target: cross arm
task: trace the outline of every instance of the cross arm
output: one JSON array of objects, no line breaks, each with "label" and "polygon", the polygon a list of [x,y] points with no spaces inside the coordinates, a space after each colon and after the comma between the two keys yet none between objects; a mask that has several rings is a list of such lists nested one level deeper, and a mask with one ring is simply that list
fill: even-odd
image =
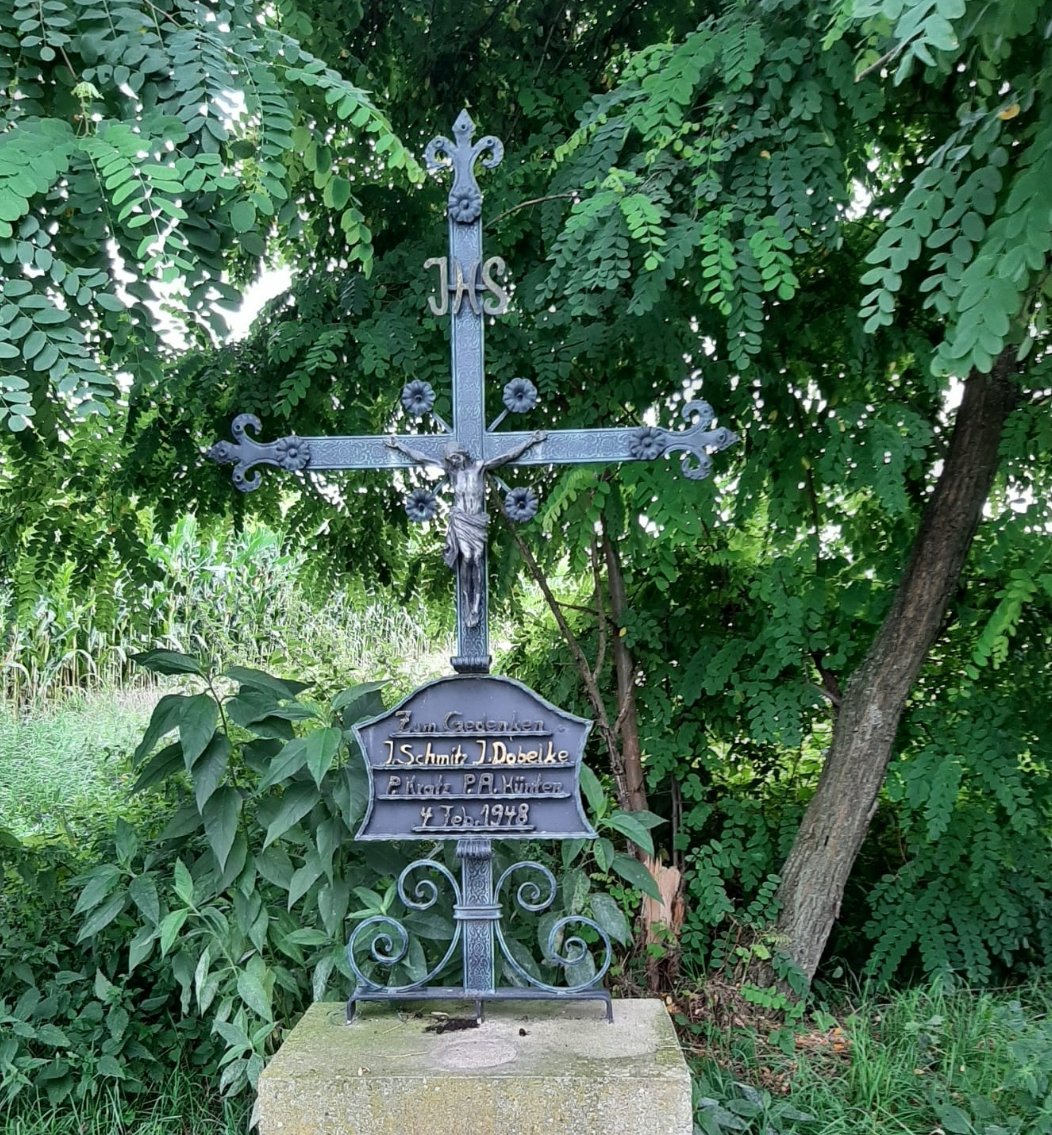
[{"label": "cross arm", "polygon": [[489,460],[506,450],[525,446],[524,452],[513,461],[516,465],[607,464],[654,459],[665,453],[679,452],[683,454],[681,465],[683,474],[692,479],[702,479],[711,472],[711,453],[727,448],[738,440],[737,435],[725,428],[711,429],[714,414],[706,402],[687,403],[680,412],[687,421],[694,419],[689,427],[680,431],[648,426],[594,429],[574,429],[549,431],[533,444],[528,443],[538,435],[526,432],[486,433],[484,440],[485,457]]},{"label": "cross arm", "polygon": [[218,463],[235,465],[232,476],[236,487],[244,492],[256,490],[262,481],[259,472],[248,473],[257,466],[269,465],[290,471],[304,470],[381,469],[409,468],[419,464],[404,451],[390,445],[392,441],[403,447],[411,446],[418,455],[441,465],[443,453],[450,440],[448,434],[407,436],[377,435],[322,437],[301,437],[293,434],[266,443],[248,433],[258,434],[262,424],[255,415],[243,414],[235,419],[230,428],[235,442],[220,441],[207,450],[207,456]]}]

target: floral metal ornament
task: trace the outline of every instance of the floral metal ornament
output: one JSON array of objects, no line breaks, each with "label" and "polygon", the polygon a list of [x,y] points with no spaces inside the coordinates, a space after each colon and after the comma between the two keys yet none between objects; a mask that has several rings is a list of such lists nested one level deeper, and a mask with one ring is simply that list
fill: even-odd
[{"label": "floral metal ornament", "polygon": [[449,196],[448,203],[448,214],[456,222],[462,224],[470,224],[477,220],[481,213],[482,203],[482,195],[478,190],[470,187],[452,192]]},{"label": "floral metal ornament", "polygon": [[636,429],[629,444],[630,455],[636,460],[653,460],[660,456],[665,450],[667,446],[667,433],[655,427],[645,426]]},{"label": "floral metal ornament", "polygon": [[421,488],[416,488],[408,495],[405,505],[405,511],[410,520],[417,523],[423,523],[434,518],[437,513],[437,500],[435,494],[429,490]]},{"label": "floral metal ornament", "polygon": [[278,467],[290,471],[299,471],[306,467],[310,460],[311,447],[307,441],[295,435],[291,435],[276,441],[274,449]]},{"label": "floral metal ornament", "polygon": [[529,487],[519,487],[509,490],[505,497],[504,504],[504,511],[508,518],[517,523],[523,523],[533,519],[537,514],[539,503],[536,493]]},{"label": "floral metal ornament", "polygon": [[514,378],[505,385],[502,398],[503,404],[509,412],[516,414],[526,413],[536,406],[538,398],[538,391],[534,384],[525,378]]},{"label": "floral metal ornament", "polygon": [[462,111],[453,125],[455,143],[442,135],[432,139],[425,151],[425,160],[428,170],[432,172],[452,166],[455,177],[448,198],[448,215],[458,225],[471,225],[481,216],[482,196],[474,172],[475,162],[482,156],[482,166],[492,170],[503,159],[503,144],[493,136],[485,136],[472,144],[474,124],[467,112]]},{"label": "floral metal ornament", "polygon": [[412,380],[404,386],[401,395],[401,403],[405,410],[414,417],[419,418],[430,412],[434,405],[436,396],[434,390],[430,384],[422,380]]}]

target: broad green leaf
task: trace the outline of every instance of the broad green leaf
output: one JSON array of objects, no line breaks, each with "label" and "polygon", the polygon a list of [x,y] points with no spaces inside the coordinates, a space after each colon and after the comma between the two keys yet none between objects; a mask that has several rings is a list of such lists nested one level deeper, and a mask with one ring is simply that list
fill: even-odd
[{"label": "broad green leaf", "polygon": [[93,937],[113,921],[125,908],[127,901],[127,893],[122,891],[111,896],[100,906],[94,909],[82,926],[77,936],[77,942]]},{"label": "broad green leaf", "polygon": [[143,766],[131,790],[134,794],[140,792],[161,782],[177,772],[185,771],[181,745],[177,741],[160,750]]},{"label": "broad green leaf", "polygon": [[310,733],[306,739],[306,757],[307,765],[316,784],[320,788],[322,780],[331,766],[342,739],[342,732],[333,726]]},{"label": "broad green leaf", "polygon": [[268,826],[264,844],[265,849],[301,819],[308,814],[320,798],[317,788],[312,784],[301,783],[293,785],[286,790],[276,815]]},{"label": "broad green leaf", "polygon": [[353,751],[350,760],[339,772],[332,792],[333,798],[340,810],[341,817],[348,831],[354,832],[365,811],[368,798],[368,781],[364,763],[359,753]]},{"label": "broad green leaf", "polygon": [[960,1108],[951,1104],[945,1103],[936,1105],[936,1111],[943,1128],[954,1135],[972,1135],[975,1129],[968,1115]]},{"label": "broad green leaf", "polygon": [[348,728],[353,724],[363,719],[375,716],[384,711],[384,705],[380,692],[388,683],[384,681],[374,681],[350,687],[337,694],[332,703],[333,713],[340,713],[344,728]]},{"label": "broad green leaf", "polygon": [[35,1039],[41,1043],[53,1047],[70,1048],[72,1043],[66,1033],[56,1025],[47,1023],[37,1026]]},{"label": "broad green leaf", "polygon": [[110,895],[121,879],[120,868],[112,864],[104,864],[92,869],[85,877],[85,884],[72,913],[75,916],[95,908]]},{"label": "broad green leaf", "polygon": [[304,683],[292,680],[281,679],[256,669],[233,665],[224,670],[224,675],[238,682],[243,686],[272,693],[283,699],[294,699],[297,695],[310,687],[311,683]]},{"label": "broad green leaf", "polygon": [[237,832],[238,820],[243,800],[240,792],[232,786],[225,786],[217,789],[203,807],[202,814],[206,837],[219,864],[220,870],[224,870]]},{"label": "broad green leaf", "polygon": [[115,830],[115,843],[118,860],[123,865],[127,865],[138,850],[138,838],[134,829],[123,817],[118,817]]},{"label": "broad green leaf", "polygon": [[646,852],[649,856],[654,856],[654,847],[652,838],[648,830],[630,813],[616,811],[605,819],[605,825],[621,833]]},{"label": "broad green leaf", "polygon": [[272,759],[266,774],[259,783],[260,792],[290,779],[306,765],[308,756],[308,738],[296,737],[286,743]]},{"label": "broad green leaf", "polygon": [[242,233],[246,232],[254,226],[256,219],[256,211],[253,205],[247,201],[239,201],[233,205],[230,211],[231,224],[235,232]]},{"label": "broad green leaf", "polygon": [[271,999],[264,983],[266,968],[257,956],[251,959],[248,967],[239,974],[237,982],[237,990],[243,1001],[259,1016],[265,1020],[271,1020]]},{"label": "broad green leaf", "polygon": [[243,686],[237,695],[228,699],[224,704],[224,710],[228,718],[236,724],[246,727],[269,716],[279,709],[283,699],[272,691]]},{"label": "broad green leaf", "polygon": [[[510,955],[519,966],[531,977],[536,980],[543,980],[540,970],[532,953],[524,943],[514,938],[508,938],[506,942]],[[503,961],[502,966],[506,980],[513,986],[521,987],[525,984],[521,976],[513,970],[507,961]]]},{"label": "broad green leaf", "polygon": [[189,909],[181,908],[171,912],[165,916],[160,925],[160,931],[159,938],[162,957],[167,955],[179,934],[189,914]]},{"label": "broad green leaf", "polygon": [[185,695],[171,694],[161,697],[154,709],[149,723],[142,740],[137,747],[133,755],[133,766],[137,767],[142,760],[151,753],[155,745],[163,736],[179,727],[184,711],[185,703],[191,699]]},{"label": "broad green leaf", "polygon": [[182,838],[199,830],[202,826],[202,818],[194,802],[182,807],[174,814],[158,837],[161,842]]},{"label": "broad green leaf", "polygon": [[564,911],[568,914],[578,914],[583,908],[590,889],[590,881],[588,875],[583,871],[577,868],[573,868],[564,874],[561,884]]},{"label": "broad green leaf", "polygon": [[192,775],[195,797],[199,809],[203,812],[209,800],[219,787],[226,773],[229,761],[231,749],[229,741],[224,734],[218,733],[211,737],[203,753],[193,766]]},{"label": "broad green leaf", "polygon": [[602,816],[605,812],[607,804],[606,797],[600,782],[591,768],[582,762],[580,768],[580,786],[593,813],[598,817]]},{"label": "broad green leaf", "polygon": [[567,840],[561,841],[561,856],[564,870],[568,870],[589,841],[583,838]]},{"label": "broad green leaf", "polygon": [[595,978],[596,970],[595,960],[591,952],[586,950],[580,957],[563,967],[567,986],[587,986]]},{"label": "broad green leaf", "polygon": [[624,854],[619,854],[614,857],[611,868],[634,887],[656,900],[660,901],[661,896],[656,883],[648,870],[639,860]]},{"label": "broad green leaf", "polygon": [[262,877],[285,891],[289,888],[294,869],[292,862],[284,848],[277,846],[270,846],[256,857],[256,867]]},{"label": "broad green leaf", "polygon": [[148,874],[138,876],[131,881],[128,888],[129,895],[141,914],[151,926],[156,926],[160,919],[160,905],[158,893],[153,876]]},{"label": "broad green leaf", "polygon": [[218,717],[218,706],[209,694],[199,694],[184,699],[179,724],[181,742],[185,765],[188,771],[192,769],[195,763],[211,742],[215,733]]},{"label": "broad green leaf", "polygon": [[189,906],[193,901],[194,885],[191,873],[181,859],[176,859],[173,876],[173,886],[176,894],[182,902]]},{"label": "broad green leaf", "polygon": [[609,871],[612,862],[615,854],[615,849],[612,841],[604,837],[601,837],[595,840],[593,847],[593,853],[599,870],[605,873]]},{"label": "broad green leaf", "polygon": [[296,870],[290,882],[287,905],[288,910],[308,892],[310,888],[322,875],[322,866],[316,854],[312,851],[306,858],[304,864]]},{"label": "broad green leaf", "polygon": [[625,946],[630,946],[632,942],[632,936],[628,921],[621,909],[611,896],[603,893],[592,893],[590,901],[592,915],[597,924],[616,942]]},{"label": "broad green leaf", "polygon": [[152,650],[142,653],[133,655],[132,660],[144,668],[156,673],[167,675],[191,674],[205,678],[206,673],[199,660],[190,655],[168,650]]}]

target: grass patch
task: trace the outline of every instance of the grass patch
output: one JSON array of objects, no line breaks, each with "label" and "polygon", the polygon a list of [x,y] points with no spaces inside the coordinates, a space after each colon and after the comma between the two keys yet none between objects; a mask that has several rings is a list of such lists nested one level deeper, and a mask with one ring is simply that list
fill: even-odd
[{"label": "grass patch", "polygon": [[706,1135],[721,1135],[725,1132],[805,1132],[809,1135],[933,1135],[1048,1135],[1052,1130],[1052,998],[1044,985],[999,992],[956,989],[940,982],[878,998],[869,994],[841,1007],[835,1019],[822,1014],[783,1045],[772,1045],[752,1029],[726,1029],[704,1019],[688,1027],[684,1035],[696,1081],[699,1129]]},{"label": "grass patch", "polygon": [[82,1103],[64,1103],[54,1110],[41,1101],[0,1120],[0,1135],[243,1135],[248,1127],[249,1104],[245,1101],[225,1101],[215,1094],[213,1080],[180,1073],[175,1074],[165,1090],[147,1101],[126,1099],[116,1087],[104,1090],[90,1100]]},{"label": "grass patch", "polygon": [[0,713],[0,824],[21,837],[64,832],[75,839],[88,838],[116,815],[125,815],[136,806],[128,797],[132,778],[127,759],[140,738],[159,691],[130,689],[66,700],[30,715],[14,712]]}]

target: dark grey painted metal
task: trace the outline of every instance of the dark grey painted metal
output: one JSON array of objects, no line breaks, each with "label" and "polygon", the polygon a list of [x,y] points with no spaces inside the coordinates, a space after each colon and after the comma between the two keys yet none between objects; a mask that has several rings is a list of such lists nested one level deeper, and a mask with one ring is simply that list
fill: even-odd
[{"label": "dark grey painted metal", "polygon": [[436,840],[483,836],[504,839],[540,839],[596,838],[581,805],[579,782],[581,759],[592,722],[561,710],[516,680],[486,675],[465,675],[438,679],[422,686],[390,710],[352,727],[365,758],[369,781],[369,801],[356,840]]},{"label": "dark grey painted metal", "polygon": [[[486,1000],[601,1000],[606,1006],[607,1021],[612,1021],[611,995],[599,985],[611,965],[613,954],[610,937],[594,920],[581,916],[566,916],[554,922],[545,941],[545,959],[565,969],[580,962],[594,948],[600,953],[593,976],[575,985],[557,987],[533,975],[518,962],[502,930],[502,898],[517,876],[523,880],[514,887],[513,902],[523,910],[538,914],[550,908],[557,894],[557,882],[547,867],[533,861],[521,861],[506,869],[494,886],[491,839],[459,839],[456,852],[461,866],[460,884],[444,864],[432,859],[417,860],[401,872],[396,887],[399,899],[412,912],[424,912],[436,907],[442,893],[432,874],[448,887],[453,901],[454,935],[442,958],[419,980],[396,986],[387,985],[373,977],[375,969],[390,969],[408,957],[410,936],[403,921],[388,915],[376,915],[360,923],[349,937],[347,957],[357,985],[347,1004],[347,1020],[352,1021],[358,1001],[473,1000],[480,1020]],[[459,945],[462,952],[462,986],[431,985],[449,966]],[[512,988],[495,988],[495,967],[499,958],[523,985]],[[591,948],[581,935],[583,931],[598,940]],[[420,875],[413,887],[409,885],[412,876]]]},{"label": "dark grey painted metal", "polygon": [[[697,480],[711,473],[711,455],[733,444],[738,437],[726,428],[712,430],[713,409],[703,401],[690,401],[681,411],[689,426],[681,432],[648,426],[548,431],[541,442],[530,432],[496,432],[510,406],[486,428],[484,377],[484,309],[482,303],[463,303],[451,312],[453,429],[434,417],[442,433],[392,437],[285,437],[267,443],[248,436],[247,427],[259,430],[259,420],[244,414],[233,422],[234,443],[218,442],[207,454],[220,463],[234,464],[234,483],[245,492],[260,486],[259,472],[249,475],[257,465],[270,465],[292,471],[317,470],[404,468],[423,463],[401,451],[409,447],[435,465],[441,465],[447,446],[455,440],[474,462],[489,462],[520,448],[511,465],[610,463],[655,459],[666,454],[681,454],[682,474]],[[454,141],[440,135],[431,141],[424,153],[429,170],[452,169],[453,179],[447,202],[450,265],[461,265],[474,293],[481,288],[475,266],[483,264],[481,217],[482,197],[475,174],[476,162],[493,169],[503,158],[503,145],[490,135],[473,142],[474,124],[465,110],[453,124]],[[458,651],[452,666],[459,673],[485,673],[489,671],[487,558],[484,538],[476,563],[455,557]],[[527,519],[536,509],[521,488],[506,510],[516,519]],[[469,603],[474,580],[481,578],[480,596]],[[532,398],[521,399],[521,410],[532,408]]]},{"label": "dark grey painted metal", "polygon": [[[609,993],[597,987],[613,957],[610,939],[594,921],[579,916],[557,919],[548,936],[546,958],[566,968],[580,962],[590,948],[575,930],[586,929],[602,946],[594,977],[576,986],[556,987],[535,978],[515,959],[501,928],[501,892],[517,872],[533,873],[515,889],[515,902],[526,911],[548,910],[558,889],[550,871],[531,861],[518,862],[493,883],[491,838],[594,837],[579,803],[579,765],[589,722],[563,713],[516,682],[480,677],[489,671],[485,478],[497,465],[579,464],[653,460],[666,454],[680,454],[683,474],[698,480],[711,472],[711,455],[738,440],[729,429],[712,430],[713,411],[705,401],[690,402],[681,411],[689,426],[680,432],[652,426],[536,432],[496,432],[509,413],[527,413],[536,403],[536,389],[526,379],[515,379],[504,389],[504,410],[486,427],[484,379],[484,317],[504,310],[504,292],[490,285],[499,303],[478,302],[485,285],[481,221],[482,196],[475,174],[476,162],[493,169],[503,158],[502,144],[490,135],[473,143],[474,125],[465,110],[454,123],[454,141],[441,136],[430,141],[425,154],[429,170],[452,169],[453,179],[447,202],[449,249],[447,288],[456,301],[450,305],[453,427],[431,413],[440,433],[405,436],[283,437],[267,443],[256,438],[261,423],[252,415],[241,415],[232,423],[233,442],[219,441],[207,451],[212,460],[233,466],[234,485],[247,492],[260,486],[259,465],[270,465],[287,470],[406,469],[419,464],[441,468],[455,493],[444,558],[456,572],[458,653],[451,663],[460,676],[426,685],[390,713],[355,728],[370,768],[370,802],[358,839],[458,839],[461,883],[441,864],[429,859],[415,861],[399,876],[398,895],[408,910],[427,911],[439,900],[439,886],[425,874],[409,893],[406,880],[416,872],[435,873],[453,889],[455,934],[441,961],[422,979],[396,988],[373,980],[370,967],[393,968],[408,955],[410,937],[404,923],[383,914],[362,922],[350,937],[347,954],[358,985],[347,1007],[350,1019],[356,1001],[469,997],[481,1016],[483,1000],[572,998],[603,1000],[612,1019]],[[395,738],[389,725],[400,709],[416,712],[424,705],[434,719],[456,690],[475,699],[478,714],[527,712],[526,705],[544,704],[543,721],[552,727],[543,751],[564,728],[566,762],[541,763],[541,730],[477,728],[468,739],[483,757],[516,748],[509,789],[488,787],[489,803],[479,803],[468,765],[415,765],[427,752],[428,740]],[[504,509],[512,519],[526,521],[536,513],[536,495],[528,488],[509,489]],[[432,411],[434,393],[425,383],[411,382],[403,393],[403,405],[417,417]],[[429,986],[449,965],[459,944],[463,951],[463,987]],[[433,494],[416,489],[406,509],[416,520],[434,516]],[[496,990],[495,966],[500,958],[524,987]],[[405,765],[387,765],[386,742],[409,745]],[[517,785],[515,770],[535,766],[545,770],[539,779]],[[436,827],[422,792],[432,789],[444,822]],[[363,950],[371,959],[369,974],[358,963]],[[436,741],[458,740],[431,734],[432,752]],[[387,777],[377,792],[375,776]]]}]

